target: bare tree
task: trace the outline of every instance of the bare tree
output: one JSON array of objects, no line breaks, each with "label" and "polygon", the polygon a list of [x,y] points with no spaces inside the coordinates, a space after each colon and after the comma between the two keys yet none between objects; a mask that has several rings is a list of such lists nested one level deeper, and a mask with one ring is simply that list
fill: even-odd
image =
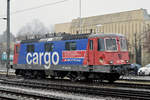
[{"label": "bare tree", "polygon": [[24,26],[18,31],[17,36],[22,36],[34,34],[34,35],[37,34],[42,34],[49,33],[50,32],[48,28],[45,27],[43,23],[36,19],[32,21],[33,22],[28,23]]},{"label": "bare tree", "polygon": [[[7,40],[7,32],[5,31],[6,32],[2,32],[4,33],[0,35],[0,43],[8,41]],[[10,41],[13,42],[15,41],[15,37],[11,32],[10,34]]]},{"label": "bare tree", "polygon": [[145,48],[146,52],[150,52],[150,30],[149,28],[146,34],[145,39],[145,40],[143,44],[144,48]]}]

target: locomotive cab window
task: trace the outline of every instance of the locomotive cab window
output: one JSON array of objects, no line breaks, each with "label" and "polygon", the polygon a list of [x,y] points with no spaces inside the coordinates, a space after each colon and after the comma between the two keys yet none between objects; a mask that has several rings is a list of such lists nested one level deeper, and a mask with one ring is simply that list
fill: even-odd
[{"label": "locomotive cab window", "polygon": [[117,44],[116,39],[109,38],[111,39],[105,39],[106,45],[106,50],[115,51],[117,50]]},{"label": "locomotive cab window", "polygon": [[69,51],[76,50],[77,46],[76,48],[76,42],[66,42],[65,45],[65,49]]},{"label": "locomotive cab window", "polygon": [[34,52],[35,47],[33,46],[35,45],[27,45],[27,52]]},{"label": "locomotive cab window", "polygon": [[53,43],[47,43],[44,45],[45,51],[46,52],[48,52],[53,51],[54,45]]},{"label": "locomotive cab window", "polygon": [[127,44],[126,39],[122,38],[120,40],[120,46],[122,51],[127,51]]},{"label": "locomotive cab window", "polygon": [[98,39],[98,51],[104,51],[105,50],[104,39]]}]

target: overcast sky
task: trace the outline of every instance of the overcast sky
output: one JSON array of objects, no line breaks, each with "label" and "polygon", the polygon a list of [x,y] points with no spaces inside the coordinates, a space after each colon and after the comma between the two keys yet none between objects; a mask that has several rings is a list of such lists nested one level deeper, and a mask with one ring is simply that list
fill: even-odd
[{"label": "overcast sky", "polygon": [[[14,35],[15,34],[19,31],[20,28],[26,24],[31,22],[32,20],[37,19],[41,21],[46,27],[50,27],[50,25],[53,25],[57,23],[61,23],[68,22],[75,18],[79,17],[79,0],[67,0],[64,2],[62,2],[58,4],[47,6],[32,10],[27,11],[20,13],[12,14],[11,17],[11,31]],[[147,9],[150,14],[150,0],[81,0],[82,2],[82,17],[86,17],[91,16],[100,15],[118,12],[120,12],[138,9],[143,8],[143,9]],[[21,10],[39,6],[41,5],[53,3],[61,1],[64,1],[62,0],[10,0],[11,2],[11,12],[13,12]],[[0,17],[5,17],[6,13],[6,10],[7,0],[0,0]],[[6,21],[1,19],[0,20],[0,35],[5,29],[6,31]]]}]

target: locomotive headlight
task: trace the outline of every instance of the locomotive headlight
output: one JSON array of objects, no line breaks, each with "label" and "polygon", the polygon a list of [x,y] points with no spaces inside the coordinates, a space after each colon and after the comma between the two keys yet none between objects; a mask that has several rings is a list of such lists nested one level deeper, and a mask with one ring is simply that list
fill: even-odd
[{"label": "locomotive headlight", "polygon": [[126,60],[126,64],[127,63],[130,61]]},{"label": "locomotive headlight", "polygon": [[99,62],[102,63],[103,63],[103,58],[99,58]]},{"label": "locomotive headlight", "polygon": [[113,64],[113,61],[108,62],[111,64]]}]

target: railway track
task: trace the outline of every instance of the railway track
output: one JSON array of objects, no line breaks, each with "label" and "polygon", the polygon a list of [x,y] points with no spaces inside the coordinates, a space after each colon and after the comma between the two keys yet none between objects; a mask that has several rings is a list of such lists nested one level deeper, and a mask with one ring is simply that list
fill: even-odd
[{"label": "railway track", "polygon": [[3,100],[53,100],[60,99],[62,98],[52,96],[42,95],[37,93],[33,93],[25,91],[21,91],[16,89],[12,89],[7,87],[7,88],[3,86],[4,87],[0,87],[0,99]]},{"label": "railway track", "polygon": [[47,81],[47,80],[44,82],[33,80],[32,81],[26,80],[20,81],[6,80],[2,80],[4,81],[0,81],[1,84],[9,85],[20,86],[42,89],[47,90],[57,90],[71,92],[86,94],[97,95],[107,96],[116,97],[126,98],[133,99],[142,99],[149,100],[150,98],[150,85],[133,84],[125,83],[116,83],[112,84],[104,83],[93,83],[95,84],[89,83],[84,83],[76,82],[78,83],[68,82],[70,81],[65,82],[65,80],[61,81],[60,80],[52,81]]},{"label": "railway track", "polygon": [[150,82],[150,76],[124,76],[126,77],[122,77],[119,79],[123,81],[127,81],[140,82]]},{"label": "railway track", "polygon": [[[28,81],[30,80],[25,80],[19,81],[21,80],[14,81],[15,76],[13,75],[11,76],[10,74],[9,78],[11,79],[7,79],[2,76],[4,76],[6,75],[2,75],[0,78],[3,81],[0,81],[1,84],[5,84],[17,86],[21,86],[34,88],[38,88],[48,90],[52,90],[50,89],[57,90],[66,91],[71,92],[87,94],[96,95],[108,96],[117,97],[127,98],[134,99],[145,99],[149,100],[150,98],[150,83],[146,84],[141,82],[149,82],[147,81],[143,81],[137,80],[139,81],[133,80],[134,81],[127,79],[129,80],[125,80],[127,82],[122,82],[123,80],[113,83],[115,84],[111,84],[104,82],[90,82],[92,83],[80,82],[74,83],[67,80],[44,80],[42,83],[40,80],[36,80]],[[136,82],[140,82],[141,83],[136,83]]]}]

